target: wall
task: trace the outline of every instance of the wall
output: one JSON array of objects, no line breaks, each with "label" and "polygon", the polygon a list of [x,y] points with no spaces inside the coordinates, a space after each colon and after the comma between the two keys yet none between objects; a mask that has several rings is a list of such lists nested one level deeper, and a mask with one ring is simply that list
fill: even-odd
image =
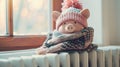
[{"label": "wall", "polygon": [[120,10],[120,0],[80,0],[82,3],[84,8],[88,8],[89,9],[91,14],[89,20],[88,18],[88,22],[89,26],[91,26],[95,29],[94,38],[94,43],[98,44],[99,45],[120,45],[120,12],[119,14]]},{"label": "wall", "polygon": [[102,45],[103,41],[101,40],[103,39],[102,36],[102,13],[101,4],[101,0],[79,0],[81,1],[84,8],[88,8],[90,11],[90,16],[88,20],[88,25],[94,28],[95,32],[94,30],[94,38],[93,43],[100,45]]},{"label": "wall", "polygon": [[103,32],[103,43],[106,45],[110,45],[108,44],[113,45],[120,45],[120,12],[119,14],[120,10],[120,0],[102,0],[102,17],[103,21],[102,19],[103,23],[102,21],[103,28],[102,26]]}]

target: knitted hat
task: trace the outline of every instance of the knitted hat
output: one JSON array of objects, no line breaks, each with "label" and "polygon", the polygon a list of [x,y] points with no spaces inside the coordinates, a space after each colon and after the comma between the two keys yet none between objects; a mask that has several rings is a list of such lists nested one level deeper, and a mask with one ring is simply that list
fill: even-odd
[{"label": "knitted hat", "polygon": [[62,8],[62,12],[56,21],[56,28],[58,29],[64,22],[72,20],[75,21],[79,22],[83,27],[87,27],[87,23],[85,19],[87,19],[81,14],[80,13],[82,9],[82,5],[77,1],[79,0],[64,0],[63,4],[62,2],[63,7]]}]

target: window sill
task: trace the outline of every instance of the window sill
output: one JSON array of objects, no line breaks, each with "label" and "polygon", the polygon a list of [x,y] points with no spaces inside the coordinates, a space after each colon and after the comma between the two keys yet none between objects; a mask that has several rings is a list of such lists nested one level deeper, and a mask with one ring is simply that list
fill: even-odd
[{"label": "window sill", "polygon": [[42,45],[42,44],[46,38],[46,35],[38,35],[40,36],[36,35],[33,35],[29,36],[11,36],[13,37],[5,36],[1,36],[0,39],[0,51],[5,51],[16,50],[27,49],[36,48]]}]

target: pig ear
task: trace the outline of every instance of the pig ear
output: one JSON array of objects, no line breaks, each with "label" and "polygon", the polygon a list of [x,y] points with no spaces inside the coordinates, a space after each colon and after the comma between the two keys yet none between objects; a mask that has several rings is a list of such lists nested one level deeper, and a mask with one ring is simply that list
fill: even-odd
[{"label": "pig ear", "polygon": [[52,14],[53,21],[57,21],[56,20],[60,15],[61,13],[57,11],[53,11]]},{"label": "pig ear", "polygon": [[82,14],[84,17],[89,18],[90,14],[89,10],[88,9],[84,9],[79,13]]}]

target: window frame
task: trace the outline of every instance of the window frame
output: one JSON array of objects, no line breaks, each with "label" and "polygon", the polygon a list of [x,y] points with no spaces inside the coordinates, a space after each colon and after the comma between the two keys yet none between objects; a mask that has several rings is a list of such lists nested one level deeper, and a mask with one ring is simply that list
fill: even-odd
[{"label": "window frame", "polygon": [[[27,49],[36,48],[42,45],[42,44],[46,38],[46,35],[26,35],[22,36],[24,35],[21,35],[17,36],[19,35],[14,35],[13,32],[13,6],[12,8],[13,4],[13,0],[8,0],[8,5],[7,3],[8,7],[7,5],[8,9],[7,7],[8,16],[8,20],[7,29],[8,27],[7,35],[5,36],[0,36],[0,51],[4,51],[17,50]],[[52,11],[61,11],[61,4],[63,0],[53,0],[52,5],[53,3],[52,7]],[[53,22],[52,25],[52,30],[56,29],[55,28],[55,22]]]}]

